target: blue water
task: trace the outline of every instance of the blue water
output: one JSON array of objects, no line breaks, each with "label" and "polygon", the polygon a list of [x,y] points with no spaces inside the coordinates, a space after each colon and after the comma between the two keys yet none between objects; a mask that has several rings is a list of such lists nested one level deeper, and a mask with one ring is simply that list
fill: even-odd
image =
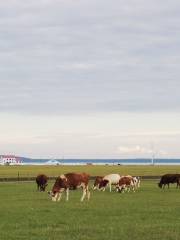
[{"label": "blue water", "polygon": [[[88,165],[86,164],[93,165],[148,165],[152,164],[152,159],[23,159],[22,162],[23,165]],[[180,165],[180,159],[154,159],[153,164],[156,165]]]}]

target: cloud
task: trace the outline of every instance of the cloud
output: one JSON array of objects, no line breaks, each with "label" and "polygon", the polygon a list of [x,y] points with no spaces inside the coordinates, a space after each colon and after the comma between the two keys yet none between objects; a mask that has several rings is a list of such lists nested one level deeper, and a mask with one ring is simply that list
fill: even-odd
[{"label": "cloud", "polygon": [[151,151],[146,149],[145,148],[138,145],[130,147],[124,146],[119,146],[118,149],[119,152],[125,154],[123,153],[128,154],[130,153],[131,154],[135,153],[133,154],[142,153],[151,153]]},{"label": "cloud", "polygon": [[158,2],[154,0],[150,2],[139,0],[135,3],[129,0],[125,2],[114,0],[110,2],[89,0],[69,1],[32,1],[28,3],[19,0],[13,1],[0,2],[1,21],[0,26],[1,35],[0,46],[0,59],[1,63],[0,76],[1,87],[0,92],[0,112],[9,112],[39,114],[56,114],[98,112],[121,112],[180,111],[180,97],[178,89],[180,88],[179,75],[179,65],[180,59],[178,53],[180,49],[178,40],[180,36],[179,29],[180,20],[179,15],[180,4],[178,0],[174,1]]},{"label": "cloud", "polygon": [[148,148],[138,145],[134,146],[119,146],[117,149],[118,152],[122,154],[133,154],[138,155],[136,154],[143,155],[145,154],[147,157],[146,153],[147,154],[153,155],[151,154],[158,155],[167,155],[167,152],[163,150],[155,150],[151,148]]}]

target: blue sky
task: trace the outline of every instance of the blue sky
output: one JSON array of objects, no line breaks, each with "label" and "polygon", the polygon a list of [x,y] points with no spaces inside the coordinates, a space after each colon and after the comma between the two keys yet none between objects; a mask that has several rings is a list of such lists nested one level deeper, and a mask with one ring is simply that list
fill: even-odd
[{"label": "blue sky", "polygon": [[0,130],[1,134],[0,145],[1,153],[13,153],[19,155],[34,157],[77,157],[98,158],[151,157],[153,148],[158,157],[180,157],[179,149],[180,135],[180,93],[180,73],[179,69],[180,61],[180,28],[180,4],[178,0],[157,1],[153,0],[149,2],[144,0],[110,1],[77,0],[55,1],[34,1],[6,0],[8,1],[0,3],[0,63],[0,115],[1,121]]}]

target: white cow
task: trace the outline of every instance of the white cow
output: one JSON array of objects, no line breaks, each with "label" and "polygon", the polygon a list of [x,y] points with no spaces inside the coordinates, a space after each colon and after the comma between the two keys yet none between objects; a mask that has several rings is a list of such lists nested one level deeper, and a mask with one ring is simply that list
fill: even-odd
[{"label": "white cow", "polygon": [[112,185],[116,185],[118,184],[120,179],[120,175],[118,174],[108,174],[110,175],[106,175],[99,184],[99,189],[102,189],[104,191],[107,185],[109,185],[110,192],[111,192],[112,186]]}]

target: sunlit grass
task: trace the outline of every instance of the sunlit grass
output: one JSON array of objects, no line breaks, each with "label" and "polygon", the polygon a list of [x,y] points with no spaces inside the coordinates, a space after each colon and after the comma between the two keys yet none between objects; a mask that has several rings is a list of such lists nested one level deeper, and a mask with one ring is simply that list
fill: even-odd
[{"label": "sunlit grass", "polygon": [[[81,191],[71,191],[69,202],[65,201],[64,195],[61,202],[51,202],[47,193],[37,192],[35,183],[0,183],[0,211],[1,215],[0,222],[0,234],[1,240],[15,240],[19,239],[40,240],[53,240],[57,239],[72,240],[99,240],[120,239],[127,240],[131,239],[136,240],[143,239],[147,240],[158,239],[174,240],[179,239],[180,233],[180,190],[175,188],[175,185],[164,191],[158,188],[155,181],[143,181],[140,189],[135,193],[130,193],[122,194],[115,192],[110,193],[109,191],[102,192],[96,191],[91,191],[91,198],[89,202],[85,201],[80,203]],[[51,189],[53,182],[52,181],[47,188]]]}]

